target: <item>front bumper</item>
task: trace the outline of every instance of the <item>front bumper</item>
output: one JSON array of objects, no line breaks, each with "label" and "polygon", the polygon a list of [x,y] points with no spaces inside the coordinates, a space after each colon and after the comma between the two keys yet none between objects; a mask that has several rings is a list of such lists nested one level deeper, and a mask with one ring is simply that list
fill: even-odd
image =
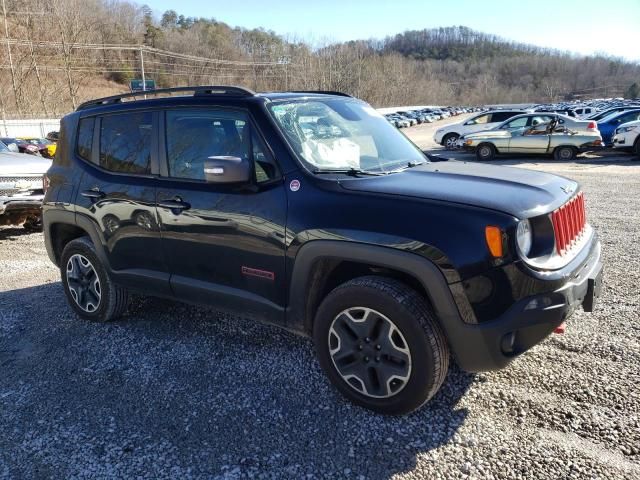
[{"label": "front bumper", "polygon": [[39,194],[33,195],[18,196],[6,197],[0,197],[0,224],[9,225],[22,223],[26,218],[41,215],[42,205],[44,195]]},{"label": "front bumper", "polygon": [[496,319],[481,324],[466,324],[462,322],[444,326],[451,346],[457,361],[461,368],[471,372],[487,371],[503,368],[515,358],[543,340],[570,316],[579,307],[588,312],[593,311],[595,300],[599,297],[603,276],[603,268],[600,242],[594,237],[588,256],[580,265],[573,269],[567,281],[559,288],[552,291],[522,298]]}]

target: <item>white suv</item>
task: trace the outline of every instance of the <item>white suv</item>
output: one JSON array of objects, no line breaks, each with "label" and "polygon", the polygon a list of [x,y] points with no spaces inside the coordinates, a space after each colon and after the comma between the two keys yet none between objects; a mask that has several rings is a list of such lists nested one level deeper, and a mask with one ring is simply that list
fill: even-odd
[{"label": "white suv", "polygon": [[613,148],[622,148],[627,149],[632,148],[634,153],[640,157],[640,120],[625,123],[616,128],[613,140]]},{"label": "white suv", "polygon": [[436,131],[434,135],[434,141],[448,148],[455,148],[457,140],[464,135],[491,129],[512,117],[518,115],[529,112],[521,110],[498,110],[496,111],[482,112],[471,117],[463,122],[445,125]]}]

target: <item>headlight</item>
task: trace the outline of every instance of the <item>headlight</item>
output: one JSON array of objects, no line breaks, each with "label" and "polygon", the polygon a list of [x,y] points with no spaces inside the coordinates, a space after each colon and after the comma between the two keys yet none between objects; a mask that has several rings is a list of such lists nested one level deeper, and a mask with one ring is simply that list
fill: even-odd
[{"label": "headlight", "polygon": [[625,127],[621,127],[616,130],[616,133],[623,133],[631,131],[636,129],[637,126],[629,126]]},{"label": "headlight", "polygon": [[523,256],[527,257],[530,252],[532,244],[532,237],[531,228],[529,220],[526,219],[519,222],[517,227],[516,238],[517,245],[520,252]]}]

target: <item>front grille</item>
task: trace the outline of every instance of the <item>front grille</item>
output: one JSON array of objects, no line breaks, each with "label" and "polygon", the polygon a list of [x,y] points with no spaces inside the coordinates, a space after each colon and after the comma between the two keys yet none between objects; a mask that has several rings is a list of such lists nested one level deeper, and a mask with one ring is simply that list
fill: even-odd
[{"label": "front grille", "polygon": [[0,196],[9,196],[19,194],[22,192],[29,192],[37,190],[42,190],[43,187],[41,175],[35,175],[33,176],[8,176],[4,177],[0,176]]},{"label": "front grille", "polygon": [[557,253],[562,256],[566,254],[577,242],[584,232],[586,225],[586,216],[584,196],[581,191],[567,203],[553,212],[551,216],[554,229]]}]

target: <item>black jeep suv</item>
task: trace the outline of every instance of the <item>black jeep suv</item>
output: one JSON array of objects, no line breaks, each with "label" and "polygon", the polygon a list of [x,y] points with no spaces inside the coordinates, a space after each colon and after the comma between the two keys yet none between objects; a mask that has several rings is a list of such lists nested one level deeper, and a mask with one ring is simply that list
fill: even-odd
[{"label": "black jeep suv", "polygon": [[337,92],[255,93],[237,86],[179,88],[105,98],[86,103],[62,120],[58,152],[49,173],[43,212],[46,246],[51,260],[60,267],[63,286],[71,307],[82,319],[108,321],[124,313],[130,291],[214,306],[261,319],[314,339],[320,364],[339,391],[356,403],[379,412],[397,414],[415,410],[435,394],[446,376],[450,355],[467,371],[499,369],[557,329],[577,306],[591,312],[601,285],[600,243],[586,219],[584,197],[576,181],[522,169],[452,161],[434,163],[366,103]]}]

